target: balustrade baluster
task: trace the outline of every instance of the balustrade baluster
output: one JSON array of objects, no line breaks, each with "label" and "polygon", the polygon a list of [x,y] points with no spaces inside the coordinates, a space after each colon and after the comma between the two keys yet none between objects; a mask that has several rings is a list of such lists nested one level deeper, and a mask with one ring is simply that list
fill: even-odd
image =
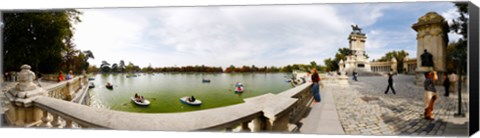
[{"label": "balustrade baluster", "polygon": [[70,120],[64,120],[66,121],[66,124],[65,128],[72,128],[73,126],[72,121]]},{"label": "balustrade baluster", "polygon": [[61,123],[59,119],[59,116],[55,114],[52,114],[53,118],[53,121],[51,123],[54,128],[60,128]]},{"label": "balustrade baluster", "polygon": [[48,116],[48,112],[46,110],[42,110],[43,114],[42,119],[41,117],[42,123],[41,122],[40,127],[52,127],[51,123],[50,125],[50,120]]},{"label": "balustrade baluster", "polygon": [[244,132],[251,132],[252,131],[249,127],[249,123],[252,121],[246,121],[248,122],[243,122],[241,125],[241,130],[239,131]]}]

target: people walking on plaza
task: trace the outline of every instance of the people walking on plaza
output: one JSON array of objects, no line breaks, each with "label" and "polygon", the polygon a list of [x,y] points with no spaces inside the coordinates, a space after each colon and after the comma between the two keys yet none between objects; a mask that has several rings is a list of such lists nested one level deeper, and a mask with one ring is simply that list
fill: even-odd
[{"label": "people walking on plaza", "polygon": [[450,85],[450,80],[448,74],[449,73],[444,73],[443,85],[445,89],[445,93],[444,96],[447,97],[449,96],[449,94],[450,88],[449,90],[451,83]]},{"label": "people walking on plaza", "polygon": [[386,90],[385,93],[386,95],[389,91],[389,89],[392,89],[393,94],[397,94],[396,93],[393,87],[393,80],[392,76],[394,76],[390,73],[387,73],[388,77],[388,85]]},{"label": "people walking on plaza", "polygon": [[319,102],[321,101],[320,92],[319,86],[321,85],[323,88],[323,85],[320,80],[321,80],[321,79],[316,69],[314,67],[311,72],[312,73],[311,78],[313,84],[312,89],[313,97],[315,102]]},{"label": "people walking on plaza", "polygon": [[425,107],[424,118],[428,120],[433,120],[432,115],[434,104],[435,100],[438,98],[436,92],[435,86],[434,85],[434,81],[436,81],[434,78],[434,73],[432,72],[427,72],[425,74],[424,89],[425,89],[424,98]]},{"label": "people walking on plaza", "polygon": [[353,80],[355,81],[359,81],[357,79],[358,73],[354,71],[353,70],[352,76],[353,74]]},{"label": "people walking on plaza", "polygon": [[450,92],[455,93],[456,91],[456,86],[458,79],[457,74],[456,76],[455,72],[453,72],[449,75],[450,85]]}]

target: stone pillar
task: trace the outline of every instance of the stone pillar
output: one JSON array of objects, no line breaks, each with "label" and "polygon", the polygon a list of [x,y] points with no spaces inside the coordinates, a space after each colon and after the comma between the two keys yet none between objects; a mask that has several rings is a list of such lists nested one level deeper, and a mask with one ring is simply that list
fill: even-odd
[{"label": "stone pillar", "polygon": [[[448,35],[447,36],[448,30],[448,25],[444,18],[435,12],[429,12],[423,16],[419,18],[417,23],[413,24],[412,28],[417,32],[417,59],[416,82],[417,85],[423,85],[423,81],[425,80],[424,73],[431,71],[436,70],[439,78],[443,78],[443,74],[446,70],[446,51]],[[433,61],[434,65],[435,66],[431,67],[421,66],[422,61],[421,56],[424,52],[426,49],[433,57]],[[437,84],[441,84],[442,79],[438,79]]]},{"label": "stone pillar", "polygon": [[403,60],[403,68],[404,74],[408,74],[408,73],[410,70],[408,63],[408,57],[405,57]]},{"label": "stone pillar", "polygon": [[392,58],[391,61],[391,68],[393,73],[398,73],[398,66],[396,58]]},{"label": "stone pillar", "polygon": [[7,98],[12,104],[12,109],[8,110],[7,115],[12,115],[6,118],[15,123],[12,125],[19,126],[24,126],[29,125],[33,123],[39,122],[43,115],[41,110],[33,106],[33,100],[40,96],[47,96],[47,91],[39,87],[32,82],[35,78],[35,74],[29,70],[32,68],[28,65],[22,65],[21,68],[22,70],[18,73],[18,79],[19,83],[13,88],[7,91],[5,94]]},{"label": "stone pillar", "polygon": [[344,65],[345,65],[343,60],[340,60],[339,65],[339,72],[344,72]]}]

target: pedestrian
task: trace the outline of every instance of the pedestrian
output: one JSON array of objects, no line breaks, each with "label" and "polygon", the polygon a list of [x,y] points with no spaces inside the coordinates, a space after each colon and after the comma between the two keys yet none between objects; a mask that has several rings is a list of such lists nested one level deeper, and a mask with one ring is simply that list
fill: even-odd
[{"label": "pedestrian", "polygon": [[445,89],[445,93],[444,96],[446,97],[450,96],[449,95],[450,88],[449,90],[451,83],[450,85],[450,80],[447,72],[445,72],[444,75],[443,85]]},{"label": "pedestrian", "polygon": [[434,85],[434,81],[436,81],[434,78],[434,73],[432,72],[428,72],[424,74],[426,79],[425,78],[424,85],[425,92],[424,95],[424,100],[425,106],[424,119],[431,120],[433,120],[432,115],[434,104],[435,100],[438,98],[436,93],[436,89]]},{"label": "pedestrian", "polygon": [[58,77],[58,82],[64,81],[65,79],[63,74],[60,70]]},{"label": "pedestrian", "polygon": [[450,92],[452,92],[454,94],[456,91],[456,86],[458,79],[457,74],[456,76],[455,72],[453,72],[449,75],[450,85]]},{"label": "pedestrian", "polygon": [[313,97],[315,102],[319,102],[321,101],[319,85],[321,85],[323,88],[323,85],[320,80],[321,80],[321,79],[316,69],[314,67],[311,72],[312,73],[311,78],[313,84],[312,89]]},{"label": "pedestrian", "polygon": [[36,79],[37,83],[38,86],[41,87],[41,83],[40,83],[42,78],[42,74],[41,73],[37,71]]},{"label": "pedestrian", "polygon": [[389,89],[392,89],[393,94],[395,95],[396,93],[393,87],[393,80],[392,76],[394,76],[390,73],[387,73],[388,79],[388,85],[386,90],[385,93],[386,95],[389,91]]},{"label": "pedestrian", "polygon": [[66,80],[69,80],[73,78],[73,74],[72,70],[70,70],[66,77]]},{"label": "pedestrian", "polygon": [[353,74],[353,79],[354,81],[358,81],[357,78],[358,73],[354,71],[353,70],[352,76]]}]

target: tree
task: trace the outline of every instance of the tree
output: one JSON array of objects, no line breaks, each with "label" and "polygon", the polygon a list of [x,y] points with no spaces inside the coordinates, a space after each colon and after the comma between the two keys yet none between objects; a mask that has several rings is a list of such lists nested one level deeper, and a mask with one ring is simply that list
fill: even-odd
[{"label": "tree", "polygon": [[106,61],[102,61],[101,65],[100,66],[101,71],[104,73],[110,72],[111,68],[110,70],[110,64]]},{"label": "tree", "polygon": [[123,60],[120,60],[119,65],[120,72],[125,72],[126,68],[125,64]]},{"label": "tree", "polygon": [[384,56],[377,60],[378,61],[383,62],[387,62],[391,61],[392,58],[395,58],[397,61],[397,71],[399,71],[399,73],[403,72],[403,63],[404,63],[403,59],[406,57],[408,57],[409,53],[403,50],[399,51],[394,51],[387,52]]},{"label": "tree", "polygon": [[[68,54],[74,51],[73,47],[72,38],[74,30],[73,24],[80,22],[79,16],[81,13],[75,10],[69,10],[65,11],[30,12],[10,12],[4,13],[4,38],[3,36],[4,48],[3,54],[4,58],[4,68],[6,71],[13,70],[17,70],[23,64],[27,64],[31,65],[33,70],[37,70],[43,73],[52,73],[60,71],[61,67],[65,62],[64,55]],[[69,57],[69,60],[73,60],[74,58]]]},{"label": "tree", "polygon": [[94,55],[93,54],[90,50],[85,50],[87,51],[83,51],[84,56],[83,61],[84,64],[83,65],[82,69],[83,69],[87,70],[90,65],[88,61],[89,58],[94,59]]},{"label": "tree", "polygon": [[324,60],[325,66],[326,66],[325,69],[327,71],[334,71],[339,69],[338,62],[339,64],[340,60],[344,60],[344,62],[347,58],[347,56],[351,55],[351,50],[347,48],[339,48],[337,53],[336,54],[334,59],[329,58],[329,59]]},{"label": "tree", "polygon": [[453,32],[462,35],[462,37],[458,41],[453,44],[454,47],[452,51],[447,51],[447,56],[449,52],[453,52],[449,54],[454,56],[450,57],[450,62],[447,58],[447,64],[449,62],[454,65],[457,69],[456,73],[457,72],[459,80],[457,85],[458,91],[457,90],[458,96],[458,102],[457,113],[454,115],[462,117],[466,116],[462,113],[462,98],[461,94],[462,94],[461,90],[462,86],[462,75],[467,73],[467,54],[468,26],[468,22],[469,18],[465,15],[468,15],[468,3],[464,2],[458,2],[460,3],[455,3],[455,5],[460,15],[457,19],[453,19],[449,29]]},{"label": "tree", "polygon": [[118,72],[119,70],[118,65],[119,64],[116,63],[112,64],[111,71],[114,72]]}]

